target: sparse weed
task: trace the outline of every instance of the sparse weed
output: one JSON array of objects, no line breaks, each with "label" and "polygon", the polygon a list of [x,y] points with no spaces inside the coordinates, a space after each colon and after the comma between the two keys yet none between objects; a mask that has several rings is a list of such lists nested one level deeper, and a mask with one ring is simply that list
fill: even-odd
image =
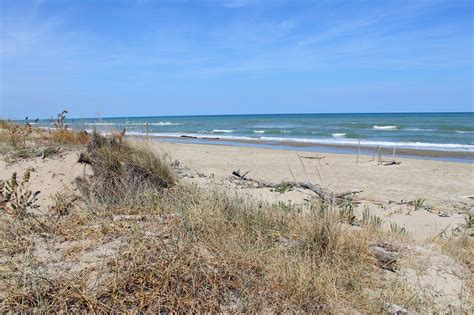
[{"label": "sparse weed", "polygon": [[364,208],[362,215],[362,222],[364,225],[368,225],[369,223],[370,218],[371,214],[370,210],[367,204],[366,205],[365,203]]},{"label": "sparse weed", "polygon": [[302,209],[302,206],[297,204],[293,204],[290,199],[290,201],[286,202],[278,201],[276,205],[278,208],[288,213],[293,212],[297,213],[301,213]]},{"label": "sparse weed", "polygon": [[350,224],[354,224],[356,220],[356,218],[354,214],[354,202],[352,197],[345,197],[343,201],[339,206],[339,212],[340,218],[342,222],[346,222]]},{"label": "sparse weed", "polygon": [[362,215],[362,221],[363,225],[368,226],[370,226],[375,229],[380,229],[383,224],[383,220],[379,217],[375,215],[371,214],[371,212],[368,206],[364,204],[364,209]]},{"label": "sparse weed", "polygon": [[89,143],[90,139],[89,134],[85,131],[78,131],[63,129],[59,129],[57,130],[51,130],[49,138],[50,142],[61,144],[65,144],[82,145]]},{"label": "sparse weed", "polygon": [[51,156],[59,150],[56,144],[65,145],[82,145],[86,144],[91,140],[86,131],[78,131],[68,130],[65,121],[66,110],[58,115],[58,119],[50,121],[55,129],[47,131],[39,128],[33,128],[27,116],[23,125],[17,123],[1,121],[0,134],[0,154],[5,155],[5,160],[9,163],[14,163],[20,160],[40,156],[44,158]]},{"label": "sparse weed", "polygon": [[51,197],[53,201],[53,205],[51,207],[51,211],[52,209],[53,213],[59,216],[67,215],[74,204],[74,202],[77,198],[73,195],[70,193],[59,192],[57,193]]},{"label": "sparse weed", "polygon": [[416,211],[422,208],[426,200],[426,199],[419,197],[412,201],[413,207],[414,205],[414,210]]},{"label": "sparse weed", "polygon": [[405,227],[401,227],[395,222],[390,222],[390,229],[392,233],[397,234],[403,235],[407,234]]},{"label": "sparse weed", "polygon": [[[94,175],[76,181],[82,194],[77,202],[69,192],[54,195],[52,210],[57,217],[53,231],[34,239],[21,230],[22,224],[13,225],[3,232],[1,253],[16,254],[32,247],[38,239],[50,238],[61,246],[67,242],[74,243],[75,249],[82,246],[85,239],[93,244],[86,257],[96,250],[100,256],[74,273],[69,267],[82,265],[80,258],[71,258],[69,266],[60,259],[49,264],[43,261],[39,273],[29,272],[30,265],[21,270],[16,269],[8,279],[9,289],[2,301],[0,312],[37,312],[41,313],[70,312],[106,312],[167,313],[171,312],[218,313],[266,312],[285,313],[380,313],[381,298],[388,296],[395,301],[408,290],[388,288],[379,296],[381,274],[370,247],[375,236],[371,228],[347,228],[354,220],[354,200],[347,198],[338,207],[327,200],[312,201],[308,212],[291,203],[267,203],[233,196],[217,189],[204,190],[178,182],[167,161],[149,147],[132,145],[120,137],[104,137],[94,133],[88,146],[78,160],[89,165]],[[365,226],[379,228],[384,222],[365,206],[362,221]],[[108,242],[117,242],[117,247],[100,247]],[[22,182],[29,183],[29,174]]]},{"label": "sparse weed", "polygon": [[50,120],[51,125],[57,130],[62,131],[62,130],[66,130],[68,127],[65,122],[66,116],[67,113],[68,115],[68,111],[66,110],[64,110],[56,116],[58,117],[56,118],[51,117]]},{"label": "sparse weed", "polygon": [[273,190],[273,191],[278,192],[281,194],[286,193],[284,192],[292,191],[294,188],[292,184],[288,182],[282,182],[278,187]]},{"label": "sparse weed", "polygon": [[28,169],[24,174],[22,181],[18,181],[16,172],[13,173],[10,180],[0,182],[0,195],[2,196],[2,200],[0,204],[0,210],[5,213],[6,213],[15,218],[21,220],[25,219],[29,214],[29,210],[38,208],[37,201],[37,197],[40,192],[38,191],[33,192],[27,188],[30,177],[30,172]]},{"label": "sparse weed", "polygon": [[372,215],[370,218],[370,224],[373,228],[377,229],[381,228],[382,224],[383,224],[383,220],[379,217],[375,215]]}]

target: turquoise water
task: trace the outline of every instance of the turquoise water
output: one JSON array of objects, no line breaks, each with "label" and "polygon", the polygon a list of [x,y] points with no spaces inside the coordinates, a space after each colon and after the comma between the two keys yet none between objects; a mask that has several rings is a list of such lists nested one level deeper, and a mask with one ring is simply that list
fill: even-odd
[{"label": "turquoise water", "polygon": [[[76,129],[107,131],[126,129],[129,135],[146,135],[146,123],[150,136],[178,136],[186,135],[201,138],[218,138],[222,140],[257,140],[276,143],[291,142],[299,142],[313,144],[336,144],[347,145],[356,144],[360,141],[363,146],[373,146],[421,149],[433,150],[474,152],[474,113],[407,113],[385,114],[304,114],[193,116],[141,117],[125,117],[94,119],[74,119],[68,120],[69,127]],[[47,126],[48,121],[40,121],[40,125]]]}]

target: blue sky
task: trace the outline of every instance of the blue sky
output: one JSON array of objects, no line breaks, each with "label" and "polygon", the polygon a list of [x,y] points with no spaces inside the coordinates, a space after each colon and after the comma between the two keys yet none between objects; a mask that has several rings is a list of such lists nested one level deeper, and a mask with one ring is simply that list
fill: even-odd
[{"label": "blue sky", "polygon": [[73,117],[260,113],[379,112],[446,111],[473,111],[473,1],[452,0],[444,1],[285,1],[281,0],[163,1],[141,0],[132,1],[0,0],[0,116],[9,118],[46,117],[67,108]]}]

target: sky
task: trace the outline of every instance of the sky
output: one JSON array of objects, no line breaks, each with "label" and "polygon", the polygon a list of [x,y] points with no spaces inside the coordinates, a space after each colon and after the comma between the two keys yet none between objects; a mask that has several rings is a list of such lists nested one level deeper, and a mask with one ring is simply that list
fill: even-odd
[{"label": "sky", "polygon": [[184,1],[120,0],[35,0],[0,0],[0,118],[46,118],[67,108],[71,117],[99,117],[216,114],[380,112],[412,112],[473,111],[473,2],[469,0],[340,1],[260,0]]}]

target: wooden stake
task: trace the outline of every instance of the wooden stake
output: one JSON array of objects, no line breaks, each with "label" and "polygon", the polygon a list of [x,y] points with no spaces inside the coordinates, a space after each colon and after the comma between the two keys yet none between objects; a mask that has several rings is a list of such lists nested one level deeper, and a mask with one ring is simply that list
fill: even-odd
[{"label": "wooden stake", "polygon": [[358,163],[360,152],[360,145],[361,141],[359,138],[358,147],[358,151],[356,161],[356,163]]},{"label": "wooden stake", "polygon": [[378,165],[382,165],[382,162],[381,149],[379,145],[378,150]]}]

